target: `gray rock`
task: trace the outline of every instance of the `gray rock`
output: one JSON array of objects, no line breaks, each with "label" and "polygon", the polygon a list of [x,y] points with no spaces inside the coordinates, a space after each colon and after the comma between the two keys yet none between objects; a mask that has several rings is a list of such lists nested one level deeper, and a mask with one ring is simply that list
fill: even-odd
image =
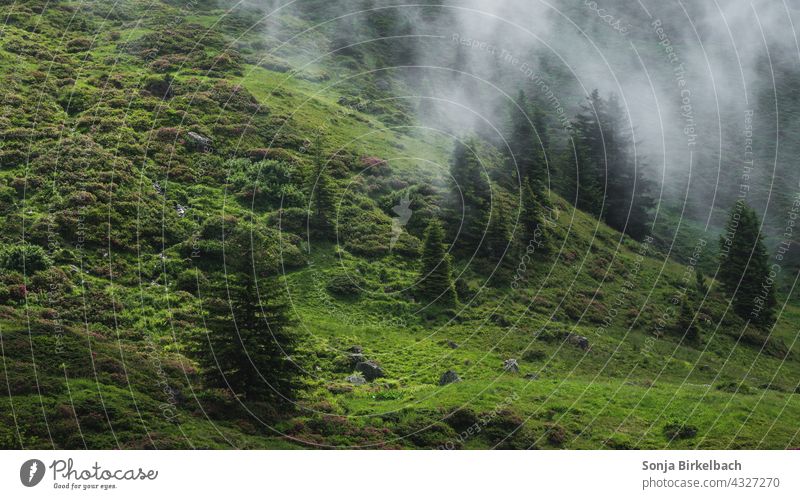
[{"label": "gray rock", "polygon": [[372,381],[378,378],[385,377],[385,373],[381,367],[375,362],[370,360],[360,362],[355,366],[355,370],[363,374],[367,381]]},{"label": "gray rock", "polygon": [[580,348],[585,351],[589,350],[590,346],[588,338],[572,333],[566,333],[565,339],[569,343]]},{"label": "gray rock", "polygon": [[503,366],[504,371],[512,373],[519,373],[520,369],[517,360],[512,358],[513,359],[508,359],[504,361]]},{"label": "gray rock", "polygon": [[447,344],[450,348],[455,349],[459,348],[459,345],[453,341],[448,341]]},{"label": "gray rock", "polygon": [[442,374],[439,380],[439,385],[442,386],[453,383],[461,382],[462,380],[456,372],[452,370],[449,370]]},{"label": "gray rock", "polygon": [[195,132],[187,132],[187,143],[194,149],[200,151],[205,151],[209,150],[212,144],[212,140],[199,134]]},{"label": "gray rock", "polygon": [[359,363],[364,362],[368,360],[363,354],[359,353],[350,353],[347,357],[349,369],[354,370]]},{"label": "gray rock", "polygon": [[341,354],[336,357],[335,362],[335,367],[338,371],[343,372],[351,373],[356,370],[356,366],[360,363],[370,360],[362,353],[363,351],[360,346],[354,346],[347,349]]},{"label": "gray rock", "polygon": [[346,378],[346,382],[347,381],[355,385],[363,385],[367,383],[366,379],[361,375],[359,374],[352,374]]},{"label": "gray rock", "polygon": [[535,373],[528,373],[524,375],[524,379],[531,380],[535,380],[539,379],[539,375]]}]

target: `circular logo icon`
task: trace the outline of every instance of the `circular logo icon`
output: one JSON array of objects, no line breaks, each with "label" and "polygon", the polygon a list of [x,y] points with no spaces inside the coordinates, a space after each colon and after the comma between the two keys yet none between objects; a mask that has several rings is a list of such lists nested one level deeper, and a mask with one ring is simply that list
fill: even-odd
[{"label": "circular logo icon", "polygon": [[30,459],[22,464],[20,471],[20,479],[23,485],[27,487],[33,487],[40,483],[40,482],[44,476],[45,470],[45,466],[43,462],[37,459]]}]

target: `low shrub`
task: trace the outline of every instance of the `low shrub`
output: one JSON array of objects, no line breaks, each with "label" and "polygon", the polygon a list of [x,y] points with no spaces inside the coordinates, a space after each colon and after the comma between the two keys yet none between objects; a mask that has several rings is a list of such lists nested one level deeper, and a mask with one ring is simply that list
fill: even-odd
[{"label": "low shrub", "polygon": [[326,285],[327,291],[331,294],[338,297],[356,297],[360,295],[366,283],[364,279],[356,274],[345,274],[343,273],[332,276]]},{"label": "low shrub", "polygon": [[664,427],[664,433],[667,438],[671,440],[684,439],[694,438],[697,435],[698,429],[693,426],[675,422],[669,422]]}]

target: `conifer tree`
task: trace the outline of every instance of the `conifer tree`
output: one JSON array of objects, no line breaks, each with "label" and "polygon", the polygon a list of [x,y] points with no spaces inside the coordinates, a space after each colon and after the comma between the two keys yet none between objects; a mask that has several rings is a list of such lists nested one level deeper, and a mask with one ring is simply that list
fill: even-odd
[{"label": "conifer tree", "polygon": [[578,207],[602,219],[612,227],[627,234],[636,239],[640,239],[647,234],[648,210],[654,205],[649,193],[650,186],[636,160],[633,140],[624,111],[614,95],[605,101],[594,89],[573,123],[573,139],[576,146]]},{"label": "conifer tree", "polygon": [[737,314],[757,326],[768,327],[774,322],[776,301],[773,284],[771,280],[767,252],[760,229],[757,214],[743,200],[739,200],[732,209],[724,232],[720,239],[720,268],[718,276],[726,292],[732,296],[733,307]]},{"label": "conifer tree", "polygon": [[296,384],[298,368],[291,359],[295,349],[295,338],[289,328],[291,321],[287,304],[282,295],[283,286],[275,274],[276,264],[271,257],[269,237],[248,224],[240,224],[233,228],[229,237],[225,238],[226,260],[225,273],[227,278],[224,284],[211,288],[204,298],[204,308],[206,312],[205,331],[198,332],[193,338],[191,350],[201,369],[202,375],[210,386],[230,389],[238,396],[279,405],[291,396]]},{"label": "conifer tree", "polygon": [[286,329],[290,324],[288,306],[278,292],[283,288],[275,277],[260,279],[257,294],[254,279],[244,275],[230,275],[227,289],[219,288],[204,301],[207,315],[205,332],[198,334],[194,352],[207,382],[211,387],[230,388],[236,395],[251,399],[283,403],[283,397],[290,397],[295,385],[296,367],[289,357],[295,346],[294,338]]},{"label": "conifer tree", "polygon": [[635,239],[641,239],[647,234],[648,210],[652,205],[649,192],[650,186],[643,174],[642,165],[637,163],[635,155],[633,137],[629,130],[630,126],[627,116],[615,94],[607,100],[605,109],[604,138],[606,149],[608,180],[607,185],[606,208],[603,219],[611,226],[626,233]]},{"label": "conifer tree", "polygon": [[695,278],[696,290],[699,296],[704,296],[708,293],[709,289],[704,276],[703,272],[698,268],[695,273]]},{"label": "conifer tree", "polygon": [[459,251],[474,252],[480,244],[487,227],[491,202],[491,189],[488,178],[480,161],[476,156],[477,142],[472,138],[464,142],[458,141],[455,146],[451,168],[451,176],[454,182],[452,189],[452,196],[454,216],[460,220],[460,224],[452,224],[453,230],[460,228],[456,247]]},{"label": "conifer tree", "polygon": [[682,301],[676,324],[676,332],[683,337],[684,341],[691,343],[696,342],[699,338],[699,330],[694,319],[694,312],[687,297],[684,297]]},{"label": "conifer tree", "polygon": [[511,105],[507,139],[509,151],[507,162],[507,175],[514,184],[526,185],[529,179],[533,181],[532,185],[537,192],[542,192],[546,174],[544,156],[542,148],[544,137],[543,121],[537,112],[532,111],[528,100],[523,90],[519,90],[516,105]]},{"label": "conifer tree", "polygon": [[573,141],[575,145],[575,160],[577,164],[576,186],[577,196],[577,207],[586,211],[599,218],[602,210],[606,176],[605,147],[601,127],[602,120],[605,113],[605,104],[598,91],[594,90],[587,99],[587,103],[583,104],[573,123]]},{"label": "conifer tree", "polygon": [[540,197],[532,186],[528,183],[524,188],[522,195],[522,207],[520,217],[520,228],[519,233],[521,242],[524,248],[532,243],[536,246],[536,251],[548,252],[547,238],[544,229],[544,204],[540,201]]},{"label": "conifer tree", "polygon": [[511,224],[506,210],[499,201],[495,206],[494,214],[488,228],[484,242],[485,254],[489,257],[496,260],[503,258],[508,251],[510,246],[512,231]]},{"label": "conifer tree", "polygon": [[314,163],[314,174],[312,180],[312,198],[311,223],[314,235],[321,239],[331,239],[335,237],[336,203],[336,193],[335,184],[323,160],[322,151],[322,139],[319,134],[315,140]]},{"label": "conifer tree", "polygon": [[439,306],[450,307],[456,305],[457,300],[451,272],[451,262],[444,243],[444,231],[438,219],[432,219],[425,232],[421,261],[420,278],[417,293],[418,299],[430,302],[435,301]]}]

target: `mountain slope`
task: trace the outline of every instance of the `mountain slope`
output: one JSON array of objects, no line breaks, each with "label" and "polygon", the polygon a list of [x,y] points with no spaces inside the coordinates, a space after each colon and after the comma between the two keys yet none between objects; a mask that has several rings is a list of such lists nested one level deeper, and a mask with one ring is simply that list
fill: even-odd
[{"label": "mountain slope", "polygon": [[[0,445],[5,448],[408,447],[622,448],[697,447],[785,448],[797,445],[799,367],[795,339],[800,310],[788,302],[772,335],[748,328],[730,309],[714,282],[708,294],[696,292],[694,269],[671,260],[653,242],[635,243],[551,193],[547,251],[522,244],[499,259],[456,257],[460,307],[444,311],[414,300],[420,241],[429,218],[446,213],[450,194],[448,171],[454,136],[420,125],[398,79],[360,80],[361,64],[348,73],[348,53],[308,66],[278,55],[281,41],[252,26],[264,27],[259,12],[243,9],[228,13],[207,2],[190,14],[170,2],[131,1],[112,6],[38,2],[5,6],[0,68],[8,83],[2,90],[0,177],[3,267],[0,290],[0,343],[2,347]],[[206,328],[208,290],[229,285],[228,268],[245,256],[226,253],[226,238],[237,231],[254,238],[266,263],[281,275],[300,347],[293,357],[303,373],[294,405],[278,409],[206,385],[188,345]],[[309,234],[306,220],[318,136],[337,191],[337,240],[321,242]],[[682,296],[693,296],[701,339],[691,342],[677,325]],[[384,376],[363,384],[352,379],[354,359],[376,361]],[[505,167],[501,153],[484,142],[479,153],[491,174]],[[494,182],[494,195],[516,215],[515,193]],[[301,31],[312,23],[287,14],[274,21]],[[411,214],[398,231],[396,206],[406,197]],[[441,375],[454,370],[463,381],[439,387]],[[707,259],[717,250],[715,239],[697,250]],[[519,373],[503,370],[508,359],[516,359]],[[309,52],[322,33],[308,34]]]}]

